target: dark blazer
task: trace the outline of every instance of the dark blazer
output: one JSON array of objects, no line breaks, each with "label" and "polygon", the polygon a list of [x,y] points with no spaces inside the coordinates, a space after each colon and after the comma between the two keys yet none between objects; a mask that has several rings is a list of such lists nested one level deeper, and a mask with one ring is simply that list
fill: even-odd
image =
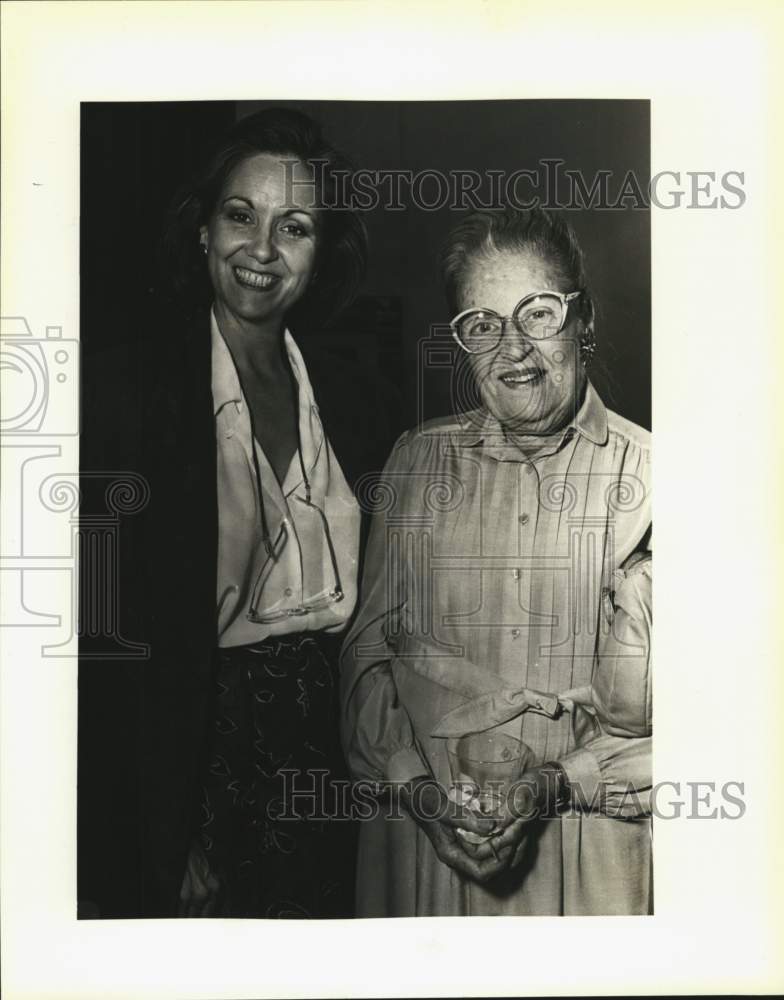
[{"label": "dark blazer", "polygon": [[[81,916],[144,917],[175,915],[189,844],[197,825],[198,791],[208,719],[216,628],[217,507],[215,426],[211,390],[209,313],[185,315],[156,307],[137,323],[128,347],[84,355],[82,371],[82,516],[99,515],[106,502],[106,484],[128,472],[143,478],[150,495],[141,509],[121,519],[114,571],[119,594],[117,621],[112,625],[126,641],[146,644],[150,651],[143,659],[93,658],[89,639],[80,634],[79,703],[78,885]],[[351,485],[366,472],[381,469],[397,428],[395,391],[350,368],[342,361],[300,341],[326,433]],[[90,591],[95,566],[87,559],[80,560],[82,595]]]}]

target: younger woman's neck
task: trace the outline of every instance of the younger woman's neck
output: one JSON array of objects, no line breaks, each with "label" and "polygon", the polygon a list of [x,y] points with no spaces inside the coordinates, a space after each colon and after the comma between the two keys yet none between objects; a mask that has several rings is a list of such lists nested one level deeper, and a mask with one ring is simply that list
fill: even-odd
[{"label": "younger woman's neck", "polygon": [[219,329],[232,355],[235,364],[239,370],[267,374],[285,370],[284,324],[281,318],[271,318],[267,321],[256,323],[247,322],[229,312],[216,303],[214,309]]}]

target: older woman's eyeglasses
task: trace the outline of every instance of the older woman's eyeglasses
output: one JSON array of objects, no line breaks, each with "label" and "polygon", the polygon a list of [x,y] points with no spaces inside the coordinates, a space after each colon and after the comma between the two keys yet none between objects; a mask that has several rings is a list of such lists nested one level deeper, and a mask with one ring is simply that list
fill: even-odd
[{"label": "older woman's eyeglasses", "polygon": [[461,348],[470,354],[482,354],[495,349],[501,341],[506,323],[511,322],[522,335],[533,340],[544,340],[556,336],[563,328],[567,320],[568,304],[580,296],[581,292],[563,293],[551,291],[543,291],[526,296],[517,304],[511,316],[503,317],[492,310],[479,308],[468,309],[455,316],[450,323],[454,338]]}]

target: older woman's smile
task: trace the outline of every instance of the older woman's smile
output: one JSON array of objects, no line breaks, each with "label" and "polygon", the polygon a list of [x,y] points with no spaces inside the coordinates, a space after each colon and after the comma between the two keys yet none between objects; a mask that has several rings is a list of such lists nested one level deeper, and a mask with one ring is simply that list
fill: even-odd
[{"label": "older woman's smile", "polygon": [[516,364],[510,369],[501,373],[496,377],[506,386],[512,388],[516,388],[537,383],[546,376],[545,370],[537,366],[521,366]]}]

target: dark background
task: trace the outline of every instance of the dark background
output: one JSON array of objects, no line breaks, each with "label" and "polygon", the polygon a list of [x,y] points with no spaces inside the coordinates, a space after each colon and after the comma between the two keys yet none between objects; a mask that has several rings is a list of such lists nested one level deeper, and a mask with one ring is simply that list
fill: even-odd
[{"label": "dark background", "polygon": [[[83,350],[90,352],[134,335],[123,321],[156,288],[155,250],[166,208],[177,187],[206,153],[216,137],[236,119],[266,106],[265,102],[159,102],[82,105],[81,262],[82,266],[81,333]],[[650,118],[648,101],[567,101],[417,102],[286,102],[320,121],[328,138],[345,151],[358,167],[371,169],[511,171],[536,168],[544,158],[563,158],[563,169],[581,170],[589,183],[598,170],[611,171],[610,192],[617,192],[626,173],[633,170],[644,190],[650,175]],[[435,267],[439,245],[460,214],[449,208],[427,211],[410,204],[404,211],[374,210],[365,214],[370,236],[370,264],[358,306],[323,335],[335,349],[385,373],[401,391],[399,429],[453,409],[449,371],[426,371],[420,386],[420,344],[434,325],[450,320]],[[650,429],[650,214],[628,205],[616,210],[574,210],[567,212],[586,254],[589,281],[598,304],[598,353],[590,376],[609,408]]]}]

